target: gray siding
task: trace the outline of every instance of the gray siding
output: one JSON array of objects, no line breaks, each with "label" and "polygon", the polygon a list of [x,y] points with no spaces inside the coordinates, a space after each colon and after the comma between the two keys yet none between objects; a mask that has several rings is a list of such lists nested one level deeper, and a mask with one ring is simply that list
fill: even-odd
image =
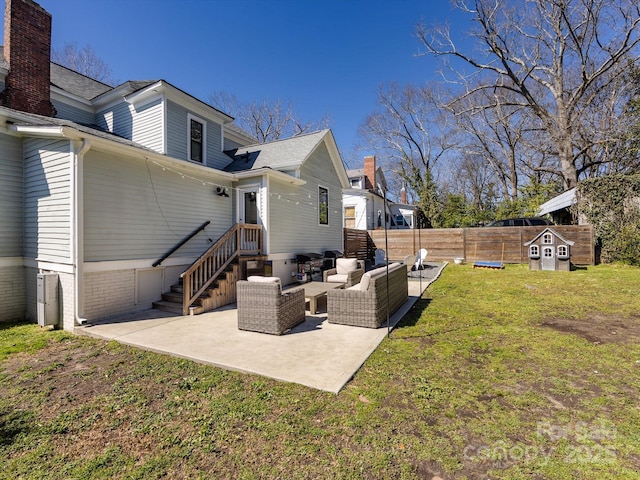
[{"label": "gray siding", "polygon": [[159,98],[143,106],[138,106],[133,109],[133,127],[131,140],[160,153],[164,153],[164,116],[163,112],[164,108],[163,103]]},{"label": "gray siding", "polygon": [[[187,141],[188,129],[187,120],[189,111],[180,105],[168,100],[167,105],[167,154],[172,157],[182,159],[187,159]],[[207,120],[206,131],[206,165],[213,168],[222,170],[232,160],[222,152],[222,125]],[[197,118],[202,118],[200,115],[194,114]]]},{"label": "gray siding", "polygon": [[81,124],[90,125],[95,123],[95,116],[93,112],[84,110],[67,104],[56,100],[51,100],[56,110],[56,117],[76,122]]},{"label": "gray siding", "polygon": [[163,104],[160,98],[143,105],[134,107],[124,101],[106,110],[99,111],[96,115],[96,124],[102,128],[125,138],[136,142],[160,153],[164,153],[164,137]]},{"label": "gray siding", "polygon": [[25,221],[24,219],[25,256],[45,261],[69,263],[71,254],[70,221],[71,209],[70,171],[71,165],[70,140],[25,139],[24,144],[25,170],[24,177]]},{"label": "gray siding", "polygon": [[201,232],[173,256],[197,257],[210,246],[208,238],[215,240],[232,225],[232,203],[230,199],[217,196],[211,179],[182,178],[179,174],[150,162],[128,159],[91,151],[85,156],[84,173],[84,190],[85,261],[97,261],[147,259],[156,260],[202,223],[208,220],[212,222],[205,233]]},{"label": "gray siding", "polygon": [[[322,253],[328,249],[342,249],[342,189],[328,152],[323,143],[301,168],[301,178],[307,181],[306,185],[299,187],[288,186],[271,180],[269,218],[269,253],[308,252]],[[326,187],[329,192],[329,225],[319,225],[318,204],[318,186]]]},{"label": "gray siding", "polygon": [[131,139],[132,137],[133,124],[131,111],[128,104],[124,101],[108,109],[97,112],[96,117],[96,124],[104,129],[127,139]]},{"label": "gray siding", "polygon": [[22,140],[12,136],[0,134],[0,257],[15,257],[23,255],[22,235],[23,227],[23,177]]}]

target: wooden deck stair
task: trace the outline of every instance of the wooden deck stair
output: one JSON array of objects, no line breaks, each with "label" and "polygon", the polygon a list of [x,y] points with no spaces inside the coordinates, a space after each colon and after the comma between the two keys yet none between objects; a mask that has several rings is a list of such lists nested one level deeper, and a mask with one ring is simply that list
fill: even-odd
[{"label": "wooden deck stair", "polygon": [[[192,306],[194,314],[199,314],[236,302],[236,283],[239,278],[240,266],[237,262],[229,265],[223,274],[195,300]],[[181,278],[178,284],[172,285],[170,291],[162,294],[162,300],[153,303],[153,308],[179,315],[183,315],[183,302],[184,290]]]},{"label": "wooden deck stair", "polygon": [[[162,301],[153,303],[153,307],[185,315],[200,313],[220,307],[236,301],[236,282],[243,274],[240,259],[258,255],[261,256],[262,248],[262,226],[254,224],[235,224],[226,232],[205,252],[197,259],[180,276],[180,284],[173,286],[170,292],[163,294]],[[178,299],[182,293],[182,300]]]}]

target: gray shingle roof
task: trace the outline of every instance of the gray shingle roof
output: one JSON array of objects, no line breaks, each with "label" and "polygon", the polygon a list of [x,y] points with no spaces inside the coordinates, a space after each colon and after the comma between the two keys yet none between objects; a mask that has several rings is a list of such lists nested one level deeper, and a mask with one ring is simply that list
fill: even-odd
[{"label": "gray shingle roof", "polygon": [[269,168],[277,170],[299,167],[308,157],[323,139],[329,130],[322,130],[316,132],[262,144],[252,145],[226,152],[233,160],[224,170],[228,172],[235,172],[265,168]]},{"label": "gray shingle roof", "polygon": [[51,84],[67,92],[90,101],[97,96],[111,90],[113,87],[76,72],[66,67],[51,62]]}]

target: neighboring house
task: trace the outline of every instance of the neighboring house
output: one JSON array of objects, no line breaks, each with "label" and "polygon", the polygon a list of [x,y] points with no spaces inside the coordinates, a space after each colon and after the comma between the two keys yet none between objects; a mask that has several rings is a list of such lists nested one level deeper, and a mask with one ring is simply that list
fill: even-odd
[{"label": "neighboring house", "polygon": [[376,156],[366,156],[364,160],[364,167],[360,169],[348,170],[350,188],[343,190],[343,216],[345,228],[350,228],[362,230],[372,230],[386,227],[390,229],[401,228],[416,228],[416,218],[419,207],[407,204],[405,190],[401,190],[401,203],[396,203],[387,198],[386,204],[384,192],[389,190],[382,169],[376,165]]},{"label": "neighboring house", "polygon": [[[329,130],[262,145],[232,124],[233,118],[182,91],[164,80],[128,81],[113,88],[49,61],[51,15],[31,0],[6,0],[5,43],[0,49],[0,286],[0,321],[37,318],[37,275],[54,271],[58,276],[60,326],[69,330],[82,323],[150,308],[208,248],[240,224],[258,224],[263,235],[250,247],[272,265],[272,271],[289,284],[296,270],[295,253],[342,249],[341,192],[349,183],[332,134]],[[193,232],[195,236],[155,268],[158,260]],[[247,155],[253,160],[243,164]]]},{"label": "neighboring house", "polygon": [[[574,187],[551,199],[541,205],[538,211],[538,216],[550,215],[554,224],[560,225],[567,224],[575,224],[575,216],[572,210],[577,203],[576,192],[576,188]],[[583,223],[582,218],[578,215],[578,224]]]}]

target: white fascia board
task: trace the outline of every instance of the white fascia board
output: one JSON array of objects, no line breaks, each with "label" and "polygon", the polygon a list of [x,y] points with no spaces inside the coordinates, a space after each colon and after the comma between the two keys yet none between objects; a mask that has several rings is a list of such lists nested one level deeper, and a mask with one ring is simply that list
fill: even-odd
[{"label": "white fascia board", "polygon": [[92,113],[94,112],[94,107],[90,101],[72,94],[55,86],[51,85],[51,95],[52,99],[60,100],[63,104],[64,103],[70,104],[75,107]]},{"label": "white fascia board", "polygon": [[177,88],[169,84],[162,82],[166,98],[186,108],[196,114],[216,123],[224,124],[233,122],[234,118],[219,111],[213,107]]},{"label": "white fascia board", "polygon": [[324,140],[330,153],[330,156],[334,165],[334,167],[343,187],[346,188],[350,186],[350,182],[341,156],[338,149],[335,139],[331,130],[330,129],[326,136],[325,134]]},{"label": "white fascia board", "polygon": [[144,103],[148,103],[153,99],[160,98],[164,93],[164,87],[162,82],[157,82],[142,89],[133,92],[129,94],[122,97],[124,101],[135,107]]},{"label": "white fascia board", "polygon": [[127,155],[131,157],[154,161],[155,163],[189,173],[210,177],[222,178],[231,182],[236,180],[236,175],[232,173],[226,172],[202,165],[196,164],[132,146],[118,143],[96,136],[76,130],[70,127],[56,126],[27,126],[11,125],[8,130],[14,131],[21,135],[40,137],[49,137],[66,138],[74,140],[80,140],[84,138],[91,138],[91,150]]},{"label": "white fascia board", "polygon": [[105,110],[117,104],[121,103],[126,96],[132,93],[132,89],[130,85],[126,84],[122,84],[107,92],[98,96],[95,100],[92,100],[92,104],[97,111]]},{"label": "white fascia board", "polygon": [[299,178],[294,177],[285,173],[270,169],[271,168],[259,168],[261,169],[242,171],[244,172],[236,172],[235,175],[238,180],[262,176],[266,176],[279,181],[299,186],[305,185],[307,182]]}]

